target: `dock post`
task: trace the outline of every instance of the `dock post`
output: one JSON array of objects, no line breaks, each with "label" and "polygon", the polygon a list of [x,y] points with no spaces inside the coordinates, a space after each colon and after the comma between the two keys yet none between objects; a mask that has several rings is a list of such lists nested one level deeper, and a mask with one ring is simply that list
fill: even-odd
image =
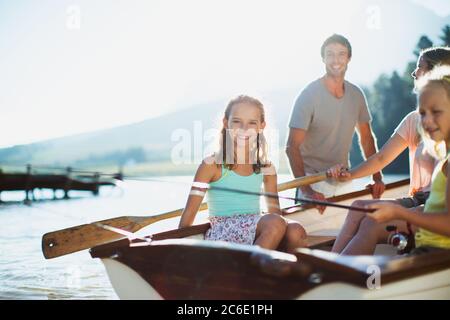
[{"label": "dock post", "polygon": [[70,189],[72,180],[71,177],[72,168],[70,166],[66,168],[68,169],[67,170],[66,181],[64,188],[64,199],[69,199],[69,197],[68,193]]},{"label": "dock post", "polygon": [[27,204],[28,204],[32,201],[30,201],[29,192],[31,189],[32,172],[32,168],[31,164],[27,164],[26,168],[27,168],[26,178],[25,187],[25,198],[24,202]]},{"label": "dock post", "polygon": [[95,196],[98,196],[99,194],[99,180],[100,176],[99,172],[95,172],[94,175],[94,187],[93,191],[92,191]]},{"label": "dock post", "polygon": [[114,177],[115,179],[123,181],[123,168],[124,167],[120,166],[117,174],[114,175]]}]

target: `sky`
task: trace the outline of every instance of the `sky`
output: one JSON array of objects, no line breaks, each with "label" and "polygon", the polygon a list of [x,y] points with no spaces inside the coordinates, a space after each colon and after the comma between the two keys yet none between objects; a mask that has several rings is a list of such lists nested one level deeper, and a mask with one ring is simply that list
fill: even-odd
[{"label": "sky", "polygon": [[444,17],[450,15],[450,4],[448,0],[413,0],[413,2],[420,4],[427,8],[432,10],[433,11],[438,15]]},{"label": "sky", "polygon": [[[171,0],[70,0],[20,0],[14,1],[0,0],[0,147],[5,147],[106,128],[140,121],[193,105],[235,95],[242,92],[257,93],[296,87],[323,74],[323,66],[317,51],[324,38],[335,32],[357,38],[367,31],[352,27],[352,16],[360,4],[357,0],[334,1],[322,0],[307,1],[231,0],[224,1],[202,0],[177,1]],[[393,66],[387,61],[380,61],[363,72],[358,68],[349,69],[349,74],[357,83],[368,84],[380,73],[392,70]],[[450,0],[395,0],[420,3],[443,17],[450,14]],[[371,8],[367,8],[368,22],[372,17]],[[305,43],[313,49],[304,51]],[[359,64],[356,56],[353,63]]]}]

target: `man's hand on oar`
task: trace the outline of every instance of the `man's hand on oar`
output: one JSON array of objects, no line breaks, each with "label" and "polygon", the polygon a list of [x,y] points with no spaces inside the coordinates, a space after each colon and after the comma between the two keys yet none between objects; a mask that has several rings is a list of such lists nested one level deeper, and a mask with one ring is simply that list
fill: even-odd
[{"label": "man's hand on oar", "polygon": [[375,181],[371,184],[369,184],[366,186],[371,192],[373,199],[379,199],[384,192],[385,190],[385,185],[383,181],[379,180],[378,180],[376,181]]},{"label": "man's hand on oar", "polygon": [[[303,197],[311,200],[320,201],[326,201],[326,197],[322,193],[315,191],[311,188],[308,186],[302,189],[302,193]],[[326,208],[326,206],[322,205],[315,205],[315,208],[320,212],[318,213],[323,214]]]},{"label": "man's hand on oar", "polygon": [[343,182],[351,180],[352,178],[351,174],[347,166],[345,166],[341,164],[338,164],[326,170],[326,173],[328,177],[335,179],[341,182]]}]

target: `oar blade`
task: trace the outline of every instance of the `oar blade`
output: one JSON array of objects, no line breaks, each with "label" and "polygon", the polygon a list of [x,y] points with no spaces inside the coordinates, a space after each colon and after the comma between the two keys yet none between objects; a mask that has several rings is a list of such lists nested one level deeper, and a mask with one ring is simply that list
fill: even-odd
[{"label": "oar blade", "polygon": [[90,248],[97,245],[123,238],[125,237],[123,235],[104,229],[97,225],[97,223],[111,226],[132,232],[138,231],[141,227],[135,220],[134,217],[121,217],[117,218],[105,220],[90,224],[86,224],[44,234],[42,238],[42,250],[45,258],[50,259],[78,251]]}]

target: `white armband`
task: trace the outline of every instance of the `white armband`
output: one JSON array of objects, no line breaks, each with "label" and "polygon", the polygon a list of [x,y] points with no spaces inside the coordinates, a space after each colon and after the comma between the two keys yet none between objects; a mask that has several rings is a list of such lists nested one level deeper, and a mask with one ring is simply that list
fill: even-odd
[{"label": "white armband", "polygon": [[189,194],[189,195],[200,196],[202,197],[205,196],[205,192],[204,191],[196,190],[191,190]]},{"label": "white armband", "polygon": [[192,187],[194,187],[202,189],[207,189],[209,188],[209,184],[207,183],[199,182],[195,181],[192,183]]}]

